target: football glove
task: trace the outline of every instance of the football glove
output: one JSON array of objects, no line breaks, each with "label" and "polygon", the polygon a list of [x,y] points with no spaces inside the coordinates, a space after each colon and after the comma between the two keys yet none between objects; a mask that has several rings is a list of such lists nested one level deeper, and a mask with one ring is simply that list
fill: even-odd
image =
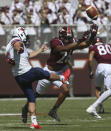
[{"label": "football glove", "polygon": [[89,75],[89,78],[92,79],[94,78],[94,75],[92,71]]},{"label": "football glove", "polygon": [[98,26],[96,24],[92,24],[91,29],[91,36],[93,40],[96,36],[98,30]]},{"label": "football glove", "polygon": [[15,61],[13,59],[9,58],[8,59],[8,63],[12,65],[15,65]]},{"label": "football glove", "polygon": [[78,41],[79,44],[84,41],[88,39],[90,37],[91,31],[89,30],[85,32],[84,32],[82,36]]}]

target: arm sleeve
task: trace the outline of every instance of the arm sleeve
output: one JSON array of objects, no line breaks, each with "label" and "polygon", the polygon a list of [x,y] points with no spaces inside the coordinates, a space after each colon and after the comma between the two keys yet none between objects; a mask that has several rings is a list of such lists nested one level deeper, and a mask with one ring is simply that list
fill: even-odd
[{"label": "arm sleeve", "polygon": [[92,46],[92,44],[89,48],[89,54],[91,51],[95,51],[95,46]]}]

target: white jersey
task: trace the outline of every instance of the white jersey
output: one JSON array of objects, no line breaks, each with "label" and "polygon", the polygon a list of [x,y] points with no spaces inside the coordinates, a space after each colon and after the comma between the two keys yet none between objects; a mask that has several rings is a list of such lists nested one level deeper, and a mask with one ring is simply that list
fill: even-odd
[{"label": "white jersey", "polygon": [[[22,75],[23,74],[29,71],[32,67],[29,62],[29,55],[26,48],[24,44],[22,41],[20,41],[22,40],[17,37],[16,37],[12,39],[8,44],[6,48],[6,53],[7,57],[14,60],[15,61],[15,65],[13,66],[12,67],[12,72],[14,76]],[[19,42],[18,41],[22,43],[23,44],[24,52],[19,54],[20,53],[18,53],[15,51],[14,50],[13,45],[15,42]]]}]

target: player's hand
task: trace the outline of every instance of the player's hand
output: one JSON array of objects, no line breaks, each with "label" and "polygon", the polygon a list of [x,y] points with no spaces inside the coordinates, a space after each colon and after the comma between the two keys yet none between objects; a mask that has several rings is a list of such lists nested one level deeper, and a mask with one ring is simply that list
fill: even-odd
[{"label": "player's hand", "polygon": [[8,63],[12,65],[15,65],[15,61],[12,59],[8,58]]},{"label": "player's hand", "polygon": [[91,79],[94,79],[94,75],[92,71],[89,75],[90,80]]},{"label": "player's hand", "polygon": [[92,24],[91,29],[91,36],[94,38],[96,35],[98,30],[98,26],[96,24]]},{"label": "player's hand", "polygon": [[85,32],[84,32],[82,36],[78,41],[78,43],[80,43],[86,40],[87,40],[91,33],[91,31],[89,30]]},{"label": "player's hand", "polygon": [[49,49],[46,44],[43,44],[41,47],[41,51],[43,52]]},{"label": "player's hand", "polygon": [[90,33],[90,30],[89,30],[85,32],[84,31],[83,38],[85,40],[89,37]]}]

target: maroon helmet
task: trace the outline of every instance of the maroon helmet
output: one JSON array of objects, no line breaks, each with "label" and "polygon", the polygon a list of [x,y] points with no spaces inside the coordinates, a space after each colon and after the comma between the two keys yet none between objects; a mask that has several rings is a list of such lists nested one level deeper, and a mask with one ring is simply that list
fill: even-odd
[{"label": "maroon helmet", "polygon": [[93,41],[93,44],[95,44],[99,42],[103,43],[102,38],[98,37],[95,37]]},{"label": "maroon helmet", "polygon": [[73,38],[74,38],[73,32],[69,26],[65,27],[62,27],[59,31],[59,37],[62,41],[67,40],[68,40],[69,43],[73,42]]}]

